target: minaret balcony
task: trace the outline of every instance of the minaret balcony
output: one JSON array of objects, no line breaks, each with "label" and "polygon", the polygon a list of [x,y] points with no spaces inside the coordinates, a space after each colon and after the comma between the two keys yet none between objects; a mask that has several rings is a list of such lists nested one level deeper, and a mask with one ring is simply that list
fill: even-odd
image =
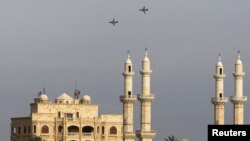
[{"label": "minaret balcony", "polygon": [[147,131],[137,130],[136,132],[136,136],[140,138],[145,138],[146,140],[146,138],[150,139],[154,138],[156,134],[156,130]]},{"label": "minaret balcony", "polygon": [[212,96],[211,101],[213,104],[220,103],[227,103],[228,102],[228,98],[226,97],[213,97]]},{"label": "minaret balcony", "polygon": [[136,137],[136,136],[135,132],[126,132],[125,130],[124,134],[124,138],[127,139],[135,139]]},{"label": "minaret balcony", "polygon": [[153,100],[154,100],[155,96],[154,94],[144,95],[146,94],[138,94],[137,96],[139,101],[149,101],[149,102]]},{"label": "minaret balcony", "polygon": [[231,102],[234,103],[240,103],[238,102],[243,103],[247,101],[247,96],[240,96],[242,97],[236,96],[231,96]]},{"label": "minaret balcony", "polygon": [[125,95],[121,96],[120,97],[120,101],[123,102],[133,102],[137,100],[137,96],[133,95],[128,95],[124,96]]}]

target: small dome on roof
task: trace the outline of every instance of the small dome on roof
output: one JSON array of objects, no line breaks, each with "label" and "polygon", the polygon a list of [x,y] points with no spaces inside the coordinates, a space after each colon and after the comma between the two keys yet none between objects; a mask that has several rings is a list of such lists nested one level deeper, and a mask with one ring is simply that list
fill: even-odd
[{"label": "small dome on roof", "polygon": [[86,102],[90,102],[91,101],[91,97],[88,95],[84,95],[83,97],[83,101]]},{"label": "small dome on roof", "polygon": [[67,93],[62,93],[61,95],[56,98],[56,99],[60,100],[58,99],[63,100],[72,100],[74,98],[70,97]]},{"label": "small dome on roof", "polygon": [[42,94],[38,97],[42,100],[48,100],[48,96],[46,94]]}]

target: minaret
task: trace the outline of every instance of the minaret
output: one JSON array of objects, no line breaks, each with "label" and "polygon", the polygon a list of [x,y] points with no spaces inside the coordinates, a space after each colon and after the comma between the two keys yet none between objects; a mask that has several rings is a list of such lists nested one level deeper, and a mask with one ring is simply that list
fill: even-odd
[{"label": "minaret", "polygon": [[211,101],[214,106],[214,124],[217,125],[223,125],[224,123],[224,109],[225,105],[228,101],[226,97],[224,97],[224,80],[225,76],[224,72],[223,63],[222,65],[220,54],[219,55],[219,60],[216,66],[216,70],[214,71],[216,72],[214,76],[215,80],[215,97],[212,97]]},{"label": "minaret", "polygon": [[136,132],[138,139],[139,137],[139,141],[152,141],[152,140],[156,134],[156,132],[155,131],[151,129],[151,104],[154,98],[154,94],[151,94],[150,87],[150,75],[152,72],[150,68],[150,61],[147,54],[147,50],[146,49],[146,53],[142,63],[142,70],[140,71],[142,78],[142,87],[141,89],[142,93],[140,94],[138,94],[138,99],[141,103],[141,111],[140,118],[141,116],[140,130]]},{"label": "minaret", "polygon": [[124,70],[123,74],[124,78],[124,95],[122,96],[120,96],[120,100],[123,104],[123,141],[134,141],[136,137],[135,132],[134,134],[133,119],[134,107],[134,103],[137,99],[138,98],[134,95],[133,94],[133,77],[134,75],[132,61],[130,60],[130,56],[128,51],[128,57],[124,65]]},{"label": "minaret", "polygon": [[234,119],[234,124],[244,124],[244,104],[247,100],[247,97],[245,96],[243,96],[243,78],[245,74],[243,70],[243,66],[242,62],[240,58],[240,51],[238,51],[238,57],[235,64],[235,73],[233,73],[233,75],[235,79],[235,87],[234,96],[231,97],[231,102],[233,103],[234,107],[234,116],[233,121]]}]

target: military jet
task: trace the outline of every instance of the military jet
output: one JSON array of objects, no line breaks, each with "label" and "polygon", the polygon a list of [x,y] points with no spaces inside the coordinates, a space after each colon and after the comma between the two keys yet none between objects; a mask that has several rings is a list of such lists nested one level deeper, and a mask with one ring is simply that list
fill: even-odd
[{"label": "military jet", "polygon": [[112,25],[116,26],[114,25],[118,23],[117,19],[116,21],[114,17],[113,20],[109,21],[109,23],[114,24]]},{"label": "military jet", "polygon": [[149,9],[144,6],[143,8],[139,9],[139,11],[142,11],[145,15],[146,13],[148,10]]}]

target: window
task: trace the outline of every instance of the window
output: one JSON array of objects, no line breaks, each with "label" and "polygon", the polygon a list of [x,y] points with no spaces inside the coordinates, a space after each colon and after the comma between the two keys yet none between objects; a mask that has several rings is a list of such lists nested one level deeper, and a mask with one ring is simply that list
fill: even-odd
[{"label": "window", "polygon": [[26,126],[24,126],[24,133],[26,133]]},{"label": "window", "polygon": [[128,91],[128,96],[131,96],[131,91]]},{"label": "window", "polygon": [[75,132],[79,133],[79,127],[75,126],[71,126],[69,127],[68,128],[68,132]]},{"label": "window", "polygon": [[77,118],[79,118],[79,112],[77,112],[76,115]]},{"label": "window", "polygon": [[128,71],[131,72],[131,66],[128,66]]},{"label": "window", "polygon": [[99,133],[99,125],[97,128],[97,133]]},{"label": "window", "polygon": [[31,133],[31,129],[29,125],[28,129],[28,133]]},{"label": "window", "polygon": [[61,133],[63,132],[63,127],[62,126],[58,126],[58,132]]},{"label": "window", "polygon": [[19,125],[18,130],[19,135],[21,132],[21,127]]},{"label": "window", "polygon": [[61,112],[59,111],[58,113],[58,117],[61,118]]},{"label": "window", "polygon": [[85,126],[82,128],[82,132],[85,133],[92,133],[94,130],[94,128],[90,126]]},{"label": "window", "polygon": [[46,125],[45,124],[42,128],[42,132],[40,133],[49,133],[49,127]]},{"label": "window", "polygon": [[12,133],[15,134],[16,134],[16,127],[12,127]]},{"label": "window", "polygon": [[34,130],[33,128],[35,134],[36,132],[36,125],[34,125]]},{"label": "window", "polygon": [[66,113],[66,117],[69,118],[73,118],[73,114],[71,113]]},{"label": "window", "polygon": [[222,98],[222,93],[221,94],[220,92],[219,97]]},{"label": "window", "polygon": [[220,75],[222,75],[222,68],[220,68]]},{"label": "window", "polygon": [[104,134],[105,130],[104,126],[102,126],[102,134]]},{"label": "window", "polygon": [[110,129],[110,134],[117,134],[117,130],[116,127],[112,126]]}]

